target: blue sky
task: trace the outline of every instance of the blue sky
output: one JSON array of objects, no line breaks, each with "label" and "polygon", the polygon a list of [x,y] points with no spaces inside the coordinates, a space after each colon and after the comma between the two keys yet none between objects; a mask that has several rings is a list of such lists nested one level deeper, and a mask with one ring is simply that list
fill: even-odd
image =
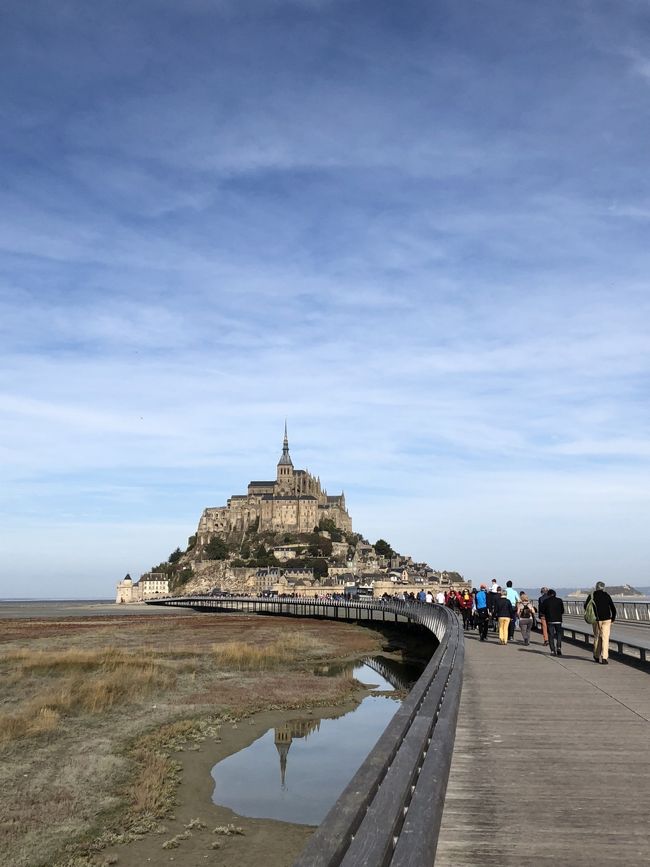
[{"label": "blue sky", "polygon": [[512,577],[519,584],[585,585],[596,578],[650,585],[650,388],[650,8],[645,0],[527,4],[502,0],[391,3],[378,0],[135,0],[130,4],[6,0],[0,14],[0,596],[111,596],[117,579],[144,571],[187,540],[206,505],[219,505],[253,479],[273,475],[287,416],[294,463],[319,475],[332,494],[344,488],[356,529],[440,568],[457,569],[472,579]]}]

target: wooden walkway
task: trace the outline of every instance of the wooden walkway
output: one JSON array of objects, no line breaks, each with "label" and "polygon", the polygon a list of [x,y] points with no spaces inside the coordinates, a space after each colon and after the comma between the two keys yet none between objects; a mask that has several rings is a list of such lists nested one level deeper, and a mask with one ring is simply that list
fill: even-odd
[{"label": "wooden walkway", "polygon": [[462,867],[466,865],[572,865],[624,867],[650,863],[650,749],[650,673],[610,659],[608,666],[594,664],[591,652],[566,643],[561,658],[550,656],[539,635],[533,635],[529,648],[523,646],[517,631],[517,643],[502,647],[491,633],[488,643],[479,643],[477,633],[466,633],[466,659],[459,720],[435,867]]}]

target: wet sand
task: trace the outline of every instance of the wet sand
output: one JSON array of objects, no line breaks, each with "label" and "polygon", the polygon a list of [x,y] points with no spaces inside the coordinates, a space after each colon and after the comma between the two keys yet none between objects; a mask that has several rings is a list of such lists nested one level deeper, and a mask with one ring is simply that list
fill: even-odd
[{"label": "wet sand", "polygon": [[105,600],[64,600],[60,601],[22,600],[0,601],[0,619],[58,619],[66,617],[92,617],[136,615],[150,614],[157,615],[168,615],[172,616],[181,614],[186,616],[193,613],[192,609],[148,605],[144,603],[120,604]]}]

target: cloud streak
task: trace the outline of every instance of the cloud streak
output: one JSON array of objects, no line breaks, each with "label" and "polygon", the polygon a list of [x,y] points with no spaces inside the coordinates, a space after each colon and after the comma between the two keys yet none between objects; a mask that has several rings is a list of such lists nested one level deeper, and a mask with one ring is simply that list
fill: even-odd
[{"label": "cloud streak", "polygon": [[[5,576],[21,576],[38,597],[55,581],[66,595],[106,595],[122,573],[144,571],[192,533],[201,510],[274,471],[284,417],[289,417],[293,459],[319,474],[331,492],[344,488],[357,527],[438,566],[480,575],[509,573],[518,581],[557,575],[557,583],[583,583],[595,575],[648,584],[648,545],[639,515],[647,511],[650,343],[648,214],[647,95],[638,5],[548,3],[532,12],[513,2],[405,4],[397,18],[390,2],[175,3],[139,0],[124,14],[74,1],[56,7],[36,1],[29,9],[10,3],[0,44],[5,90],[0,106],[0,517],[11,532],[4,540]],[[41,537],[56,553],[57,564],[25,548]]]}]

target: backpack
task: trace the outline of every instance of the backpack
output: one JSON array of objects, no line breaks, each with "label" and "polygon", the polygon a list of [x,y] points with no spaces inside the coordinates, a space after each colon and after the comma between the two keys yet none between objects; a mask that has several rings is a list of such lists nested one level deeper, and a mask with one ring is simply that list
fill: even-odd
[{"label": "backpack", "polygon": [[519,616],[523,619],[529,619],[533,617],[533,613],[528,603],[525,603],[523,607]]},{"label": "backpack", "polygon": [[589,596],[585,608],[584,618],[585,622],[592,625],[597,622],[598,618],[595,603],[592,596]]}]

